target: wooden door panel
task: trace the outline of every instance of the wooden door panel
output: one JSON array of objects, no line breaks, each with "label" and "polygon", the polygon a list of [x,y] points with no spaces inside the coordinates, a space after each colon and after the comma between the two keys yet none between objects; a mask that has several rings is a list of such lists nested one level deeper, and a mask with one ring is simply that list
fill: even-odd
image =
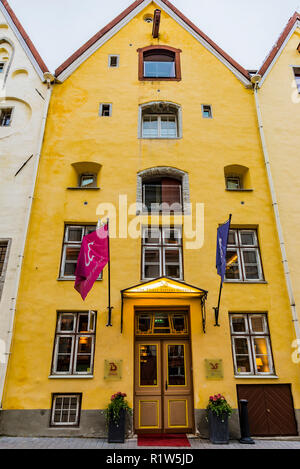
[{"label": "wooden door panel", "polygon": [[135,400],[135,409],[137,410],[135,413],[135,428],[139,430],[162,430],[162,413],[161,396],[138,396]]},{"label": "wooden door panel", "polygon": [[264,388],[269,426],[270,435],[292,436],[297,435],[297,426],[295,416],[292,396],[290,386],[288,385],[265,385]]},{"label": "wooden door panel", "polygon": [[261,436],[268,435],[269,431],[268,420],[267,420],[265,400],[263,391],[263,387],[260,385],[238,385],[238,399],[246,399],[248,403],[249,426],[251,435],[256,436]]},{"label": "wooden door panel", "polygon": [[297,435],[297,428],[290,385],[279,385],[238,385],[238,399],[248,399],[249,426],[252,436],[290,436]]},{"label": "wooden door panel", "polygon": [[192,421],[191,374],[191,367],[190,346],[188,341],[177,340],[171,341],[165,340],[163,344],[163,374],[162,383],[164,386],[163,390],[164,408],[164,427],[165,431],[186,431],[193,427]]}]

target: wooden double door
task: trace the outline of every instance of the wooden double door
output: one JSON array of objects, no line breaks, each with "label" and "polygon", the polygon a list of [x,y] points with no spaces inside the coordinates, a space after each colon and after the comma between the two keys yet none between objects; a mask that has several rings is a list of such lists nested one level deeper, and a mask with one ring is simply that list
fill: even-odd
[{"label": "wooden double door", "polygon": [[237,385],[238,396],[238,400],[245,399],[248,401],[248,411],[250,431],[252,436],[293,436],[298,434],[292,395],[290,384],[269,384],[257,385]]},{"label": "wooden double door", "polygon": [[173,433],[187,433],[192,432],[194,427],[193,418],[192,382],[190,340],[170,339],[152,340],[137,340],[135,346],[135,410],[134,417],[136,433],[162,433],[166,432]]}]

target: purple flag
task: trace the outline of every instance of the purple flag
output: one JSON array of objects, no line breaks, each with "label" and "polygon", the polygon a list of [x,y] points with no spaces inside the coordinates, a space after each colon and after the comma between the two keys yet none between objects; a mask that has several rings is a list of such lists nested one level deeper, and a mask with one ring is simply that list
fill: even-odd
[{"label": "purple flag", "polygon": [[221,276],[221,282],[223,283],[225,275],[226,269],[226,259],[227,245],[228,237],[230,226],[230,220],[231,222],[230,218],[229,220],[218,228],[217,233],[217,237],[216,260],[216,266],[218,274]]},{"label": "purple flag", "polygon": [[77,262],[75,274],[76,276],[74,288],[79,292],[83,300],[84,300],[105,266],[109,260],[109,242],[108,225],[105,224],[95,231],[83,237],[80,251]]}]

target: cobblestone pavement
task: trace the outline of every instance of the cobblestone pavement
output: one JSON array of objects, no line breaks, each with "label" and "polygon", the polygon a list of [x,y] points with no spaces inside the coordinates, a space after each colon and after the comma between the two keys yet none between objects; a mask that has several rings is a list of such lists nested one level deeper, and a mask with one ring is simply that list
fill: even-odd
[{"label": "cobblestone pavement", "polygon": [[[143,447],[137,446],[137,439],[132,439],[126,440],[124,444],[109,444],[105,439],[87,438],[50,438],[0,437],[0,449],[72,449],[124,449],[128,450],[139,449],[143,449],[154,450],[158,448],[167,450],[173,448],[169,447]],[[233,439],[228,445],[213,445],[207,440],[196,438],[190,438],[191,449],[296,449],[300,450],[300,441],[280,440],[255,440],[255,445],[243,445]],[[187,450],[190,448],[181,448]]]}]

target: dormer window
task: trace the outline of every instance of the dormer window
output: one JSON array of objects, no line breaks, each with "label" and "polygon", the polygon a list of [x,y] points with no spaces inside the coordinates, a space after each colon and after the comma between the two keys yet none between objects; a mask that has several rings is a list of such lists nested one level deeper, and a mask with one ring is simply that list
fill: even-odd
[{"label": "dormer window", "polygon": [[138,49],[139,55],[139,79],[151,81],[158,80],[181,80],[180,59],[180,54],[181,50],[165,46],[150,46],[142,49]]}]

